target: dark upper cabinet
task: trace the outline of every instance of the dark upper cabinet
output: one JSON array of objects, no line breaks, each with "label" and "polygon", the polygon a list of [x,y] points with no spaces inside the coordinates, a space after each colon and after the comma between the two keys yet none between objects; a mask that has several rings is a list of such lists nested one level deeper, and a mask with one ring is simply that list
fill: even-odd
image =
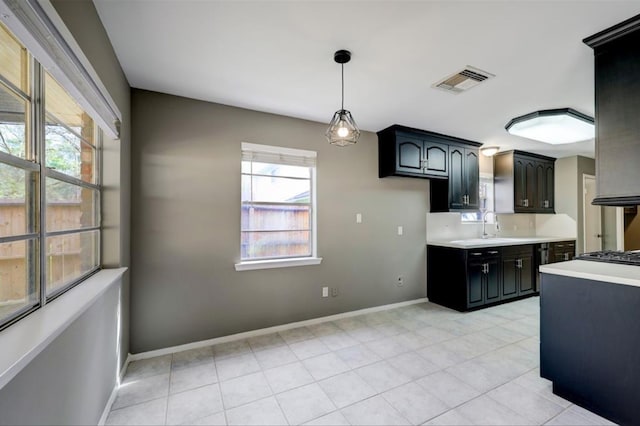
[{"label": "dark upper cabinet", "polygon": [[449,145],[449,177],[448,182],[444,182],[432,181],[430,189],[431,212],[443,212],[460,210],[465,211],[479,210],[479,148]]},{"label": "dark upper cabinet", "polygon": [[430,179],[431,212],[441,212],[461,210],[471,211],[479,209],[479,151],[480,143],[427,131],[397,125],[393,125],[377,133],[379,153],[379,177],[401,176]]},{"label": "dark upper cabinet", "polygon": [[640,33],[640,14],[628,20],[585,39],[585,43],[594,49],[595,69],[595,111],[596,133],[595,159],[596,163],[597,194],[592,204],[619,206],[640,204],[640,168],[638,164],[640,160],[640,121],[638,115],[640,108]]},{"label": "dark upper cabinet", "polygon": [[496,154],[494,160],[495,210],[499,213],[554,213],[554,158],[518,151],[509,151]]},{"label": "dark upper cabinet", "polygon": [[408,175],[420,177],[446,177],[448,174],[447,162],[448,146],[444,144],[432,141],[428,141],[398,133],[396,139],[396,161],[394,174],[399,175]]},{"label": "dark upper cabinet", "polygon": [[378,132],[379,160],[379,177],[396,176],[401,176],[423,178],[437,178],[446,179],[449,175],[448,152],[449,148],[446,136],[395,125]]}]

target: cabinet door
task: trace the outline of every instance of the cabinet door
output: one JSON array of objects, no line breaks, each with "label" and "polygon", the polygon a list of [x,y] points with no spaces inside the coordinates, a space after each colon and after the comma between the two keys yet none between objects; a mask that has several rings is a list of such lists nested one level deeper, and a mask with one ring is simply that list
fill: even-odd
[{"label": "cabinet door", "polygon": [[462,209],[466,207],[464,203],[465,196],[464,185],[465,181],[464,162],[465,157],[464,148],[462,148],[451,146],[449,156],[450,160],[449,165],[450,169],[449,176],[449,207],[452,209]]},{"label": "cabinet door", "polygon": [[486,285],[485,294],[486,295],[485,302],[490,303],[498,301],[501,299],[500,282],[500,263],[498,258],[494,258],[490,259],[487,259],[485,263],[488,265],[487,272],[485,275],[485,287]]},{"label": "cabinet door", "polygon": [[447,165],[448,159],[448,145],[435,142],[425,141],[424,144],[425,159],[427,160],[426,165],[425,172],[430,175],[437,176],[448,176],[448,169]]},{"label": "cabinet door", "polygon": [[546,164],[543,162],[536,162],[535,169],[536,185],[537,189],[535,201],[535,209],[538,211],[542,211],[546,210],[546,205],[545,201],[547,200],[546,189],[547,191],[546,178]]},{"label": "cabinet door", "polygon": [[525,209],[531,211],[536,210],[536,195],[537,191],[536,184],[536,166],[535,161],[531,160],[525,160],[525,181],[526,179],[525,188],[526,191],[525,196]]},{"label": "cabinet door", "polygon": [[397,151],[396,162],[396,172],[402,172],[416,174],[422,174],[423,172],[422,164],[423,156],[423,143],[421,140],[398,135],[396,142]]},{"label": "cabinet door", "polygon": [[533,264],[533,256],[524,256],[524,255],[520,257],[520,265],[519,272],[520,276],[519,283],[519,287],[518,291],[519,295],[525,295],[533,293],[535,290],[534,285],[535,281],[533,273],[534,273]]},{"label": "cabinet door", "polygon": [[555,163],[545,163],[545,192],[547,205],[546,209],[553,213],[554,210],[554,187],[555,177],[554,179]]},{"label": "cabinet door", "polygon": [[484,263],[481,258],[468,262],[467,268],[468,288],[467,307],[470,308],[484,304]]},{"label": "cabinet door", "polygon": [[467,203],[465,208],[472,209],[479,209],[479,165],[478,150],[465,149],[465,166],[464,170],[465,176],[465,193],[467,196]]},{"label": "cabinet door", "polygon": [[513,256],[504,256],[502,262],[502,298],[507,299],[515,297],[518,295],[518,290],[519,270],[517,267],[517,257]]},{"label": "cabinet door", "polygon": [[525,163],[524,159],[518,157],[514,157],[514,211],[521,211],[525,209],[526,189],[526,170]]}]

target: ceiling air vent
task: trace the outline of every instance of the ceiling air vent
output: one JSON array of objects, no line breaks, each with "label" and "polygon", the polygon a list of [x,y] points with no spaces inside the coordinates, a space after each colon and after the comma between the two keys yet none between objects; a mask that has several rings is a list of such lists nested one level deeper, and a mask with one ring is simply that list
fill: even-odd
[{"label": "ceiling air vent", "polygon": [[475,86],[490,78],[495,77],[495,75],[479,69],[467,65],[464,69],[437,82],[432,87],[448,91],[448,92],[456,94],[466,91]]}]

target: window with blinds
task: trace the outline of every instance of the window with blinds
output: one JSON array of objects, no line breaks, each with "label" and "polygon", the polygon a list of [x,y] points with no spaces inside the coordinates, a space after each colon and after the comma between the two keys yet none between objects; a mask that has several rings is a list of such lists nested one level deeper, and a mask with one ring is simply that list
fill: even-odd
[{"label": "window with blinds", "polygon": [[241,261],[276,259],[300,258],[315,256],[315,186],[316,152],[256,144],[242,143],[241,190]]},{"label": "window with blinds", "polygon": [[0,23],[0,330],[43,306],[69,289],[100,268],[100,146],[102,132],[93,119],[51,75],[7,27]]}]

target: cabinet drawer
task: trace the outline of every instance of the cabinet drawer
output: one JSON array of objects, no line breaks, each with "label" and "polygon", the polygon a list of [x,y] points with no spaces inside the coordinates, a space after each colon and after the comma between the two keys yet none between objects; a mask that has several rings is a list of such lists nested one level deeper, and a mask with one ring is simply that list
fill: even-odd
[{"label": "cabinet drawer", "polygon": [[506,246],[502,248],[503,256],[524,255],[533,255],[534,251],[534,245],[519,245],[517,246]]}]

